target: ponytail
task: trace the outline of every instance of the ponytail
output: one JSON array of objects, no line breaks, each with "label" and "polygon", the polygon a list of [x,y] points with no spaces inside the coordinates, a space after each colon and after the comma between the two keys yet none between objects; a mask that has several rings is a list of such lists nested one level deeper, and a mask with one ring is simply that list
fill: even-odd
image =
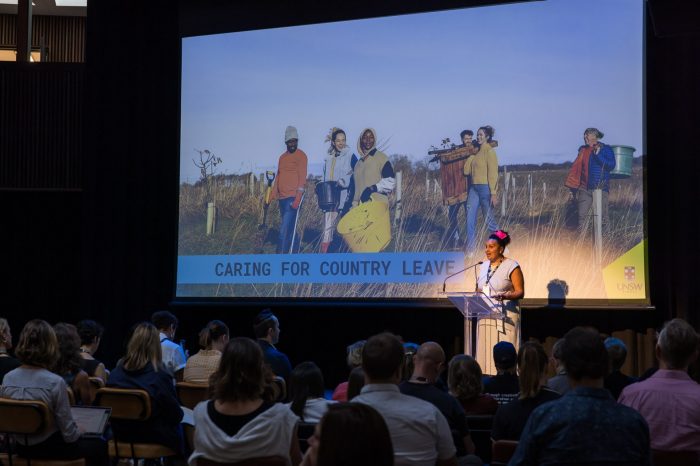
[{"label": "ponytail", "polygon": [[538,394],[541,388],[540,379],[547,366],[548,358],[541,344],[536,342],[528,342],[523,345],[518,353],[518,367],[520,391],[519,399],[533,398]]},{"label": "ponytail", "polygon": [[208,323],[206,327],[201,330],[199,334],[199,343],[202,348],[207,349],[211,349],[213,342],[225,335],[229,335],[229,330],[226,324],[219,320],[213,320]]}]

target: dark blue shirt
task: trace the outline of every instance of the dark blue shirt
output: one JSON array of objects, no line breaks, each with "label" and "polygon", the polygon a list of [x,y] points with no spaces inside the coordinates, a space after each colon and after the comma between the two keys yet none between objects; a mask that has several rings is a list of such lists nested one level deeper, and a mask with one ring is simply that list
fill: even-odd
[{"label": "dark blue shirt", "polygon": [[177,399],[173,379],[163,367],[157,373],[149,362],[144,368],[134,371],[125,370],[120,364],[110,374],[107,384],[108,387],[135,389],[142,389],[149,393],[151,400],[151,417],[145,422],[112,420],[112,427],[117,438],[126,441],[157,443],[165,445],[176,451],[183,451],[183,440],[180,425],[183,416],[183,412]]},{"label": "dark blue shirt", "polygon": [[549,465],[562,464],[595,465],[650,465],[650,441],[648,425],[637,411],[616,403],[608,391],[602,388],[576,387],[561,398],[544,404],[534,410],[525,426],[517,450],[508,465]]},{"label": "dark blue shirt", "polygon": [[615,169],[616,165],[615,156],[611,147],[603,143],[599,143],[600,149],[598,153],[592,152],[589,160],[588,173],[588,181],[587,188],[590,190],[600,188],[605,191],[609,191],[610,172]]},{"label": "dark blue shirt", "polygon": [[283,353],[279,351],[267,341],[262,339],[257,339],[258,342],[263,351],[265,361],[270,367],[274,374],[283,378],[287,381],[290,375],[292,368],[288,357]]}]

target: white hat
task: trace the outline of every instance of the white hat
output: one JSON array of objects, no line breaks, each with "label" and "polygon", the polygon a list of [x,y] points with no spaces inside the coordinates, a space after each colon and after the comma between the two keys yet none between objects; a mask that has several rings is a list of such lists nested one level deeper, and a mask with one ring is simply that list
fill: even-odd
[{"label": "white hat", "polygon": [[296,128],[292,126],[288,126],[285,131],[285,142],[286,142],[292,139],[297,139],[298,141],[298,133]]}]

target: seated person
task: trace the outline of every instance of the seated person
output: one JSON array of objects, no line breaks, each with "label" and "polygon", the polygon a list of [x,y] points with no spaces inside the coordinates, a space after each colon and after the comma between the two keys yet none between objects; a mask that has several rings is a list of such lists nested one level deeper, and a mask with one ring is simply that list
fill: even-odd
[{"label": "seated person", "polygon": [[46,403],[53,417],[53,421],[44,433],[39,435],[29,435],[25,444],[25,437],[21,435],[15,438],[20,456],[31,455],[32,458],[69,459],[87,458],[89,465],[107,464],[107,445],[104,440],[96,438],[82,438],[81,433],[72,416],[67,393],[67,386],[63,378],[49,370],[56,362],[59,353],[58,342],[55,332],[47,322],[37,319],[27,323],[21,332],[16,353],[22,365],[7,374],[0,389],[0,397],[21,400],[38,400]]},{"label": "seated person", "polygon": [[614,399],[618,399],[623,389],[627,386],[636,381],[636,379],[622,373],[621,369],[626,359],[627,353],[626,345],[619,338],[608,337],[604,342],[609,358],[609,365],[610,373],[605,377],[604,384],[605,388],[609,390]]},{"label": "seated person", "polygon": [[632,384],[623,389],[619,402],[639,412],[648,423],[651,436],[651,448],[656,450],[673,451],[696,451],[700,459],[700,386],[688,374],[688,368],[698,357],[700,338],[695,330],[686,321],[676,318],[665,324],[659,335],[655,351],[659,362],[659,369],[646,380]]},{"label": "seated person", "polygon": [[318,423],[327,410],[330,405],[336,403],[335,401],[326,400],[324,397],[324,383],[323,376],[319,367],[314,362],[303,362],[295,367],[291,373],[289,387],[289,397],[292,401],[287,404],[293,413],[297,415],[303,422],[312,423]]},{"label": "seated person", "polygon": [[387,423],[393,446],[396,465],[406,465],[457,466],[456,450],[449,426],[443,414],[432,404],[418,398],[402,394],[397,386],[400,382],[405,355],[402,343],[394,334],[384,333],[370,337],[363,348],[362,365],[367,383],[353,402],[367,404],[379,412]]},{"label": "seated person", "polygon": [[190,382],[208,384],[211,375],[215,372],[218,367],[223,349],[229,340],[229,330],[225,323],[219,320],[213,320],[199,333],[199,344],[203,349],[188,359],[184,371],[184,382]]},{"label": "seated person", "polygon": [[380,414],[370,406],[357,403],[344,403],[330,406],[314,433],[309,439],[309,448],[305,455],[301,466],[339,466],[343,465],[364,466],[394,466],[394,457],[390,435],[386,423]]},{"label": "seated person", "polygon": [[632,409],[617,403],[603,386],[603,380],[608,370],[607,353],[600,335],[595,329],[578,327],[571,330],[565,335],[562,350],[562,359],[567,369],[571,390],[559,399],[542,404],[532,412],[526,424],[515,452],[509,463],[510,466],[552,464],[607,465],[649,465],[651,461],[649,429],[641,415]]},{"label": "seated person", "polygon": [[256,342],[247,338],[234,338],[229,341],[223,352],[219,368],[212,377],[213,399],[197,405],[194,411],[195,426],[194,451],[188,462],[194,466],[200,457],[221,463],[233,463],[252,458],[275,456],[285,457],[293,466],[301,463],[301,454],[296,431],[297,416],[283,404],[264,401],[261,396],[266,382],[266,371],[262,350]]},{"label": "seated person", "polygon": [[518,353],[518,366],[520,390],[519,398],[505,405],[500,406],[494,418],[491,436],[493,440],[519,440],[523,429],[532,411],[541,404],[560,398],[559,394],[545,386],[546,374],[549,361],[545,351],[541,344],[534,342],[527,342],[520,349]]},{"label": "seated person", "polygon": [[555,368],[556,375],[547,380],[547,386],[561,395],[564,395],[570,388],[569,382],[563,362],[561,360],[561,348],[563,344],[563,338],[559,338],[554,344],[552,348],[552,356],[550,360]]},{"label": "seated person", "polygon": [[274,346],[279,343],[280,331],[279,319],[274,315],[270,309],[265,309],[259,313],[256,317],[254,325],[254,332],[258,343],[263,351],[265,361],[276,376],[279,376],[288,381],[292,369],[291,364],[287,356]]},{"label": "seated person", "polygon": [[83,320],[77,323],[77,330],[81,341],[80,354],[83,359],[83,363],[82,367],[89,377],[99,377],[106,383],[108,372],[103,363],[93,357],[97,351],[100,344],[104,329],[100,324],[93,320]]},{"label": "seated person", "polygon": [[6,319],[0,317],[0,385],[2,385],[3,378],[7,373],[21,365],[20,361],[10,355],[8,351],[12,349],[12,336],[10,327]]},{"label": "seated person", "polygon": [[444,351],[439,344],[432,342],[427,342],[419,346],[414,357],[413,365],[414,369],[412,374],[408,380],[401,383],[399,387],[401,393],[419,398],[432,404],[439,409],[446,419],[450,428],[457,452],[456,456],[461,457],[474,453],[475,447],[470,435],[464,411],[457,400],[434,385],[444,367],[445,357]]},{"label": "seated person", "polygon": [[161,345],[162,361],[163,366],[170,375],[178,380],[181,380],[183,370],[185,366],[187,357],[183,347],[175,342],[175,336],[179,322],[176,316],[168,311],[155,311],[151,317],[151,321],[155,327],[159,330],[159,337]]},{"label": "seated person", "polygon": [[112,427],[116,437],[120,440],[162,444],[182,454],[184,445],[180,423],[183,417],[183,412],[176,396],[174,381],[171,375],[162,365],[161,346],[158,329],[150,323],[143,322],[135,326],[127,346],[127,354],[117,363],[117,367],[111,372],[107,385],[108,387],[146,390],[150,396],[152,415],[147,421],[112,421]]},{"label": "seated person", "polygon": [[[365,340],[361,340],[352,344],[347,347],[347,364],[351,371],[356,368],[361,366],[361,354],[362,348],[365,344]],[[333,400],[342,402],[347,401],[348,381],[340,383],[333,392],[332,397]]]},{"label": "seated person", "polygon": [[493,352],[494,363],[497,370],[497,375],[487,378],[484,382],[484,391],[492,396],[501,405],[517,399],[519,391],[519,384],[516,372],[517,354],[514,346],[511,342],[502,341],[493,346]]},{"label": "seated person", "polygon": [[347,397],[347,401],[352,401],[354,397],[355,397],[361,393],[361,391],[365,384],[365,375],[364,371],[361,367],[357,367],[351,371],[348,382]]},{"label": "seated person", "polygon": [[61,376],[73,392],[76,404],[80,404],[88,406],[92,404],[89,379],[88,375],[82,368],[83,360],[80,354],[80,339],[76,327],[71,324],[63,323],[59,323],[54,326],[54,331],[56,335],[59,346],[59,357],[53,372]]},{"label": "seated person", "polygon": [[487,394],[483,394],[483,376],[481,368],[477,361],[473,357],[466,355],[455,355],[449,363],[448,374],[448,384],[450,394],[458,400],[464,410],[466,415],[494,415],[498,407],[498,403],[494,398]]}]

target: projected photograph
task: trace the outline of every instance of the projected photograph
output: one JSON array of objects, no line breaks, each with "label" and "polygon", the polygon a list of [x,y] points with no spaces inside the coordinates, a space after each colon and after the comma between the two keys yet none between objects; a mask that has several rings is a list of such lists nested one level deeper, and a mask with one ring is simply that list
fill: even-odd
[{"label": "projected photograph", "polygon": [[520,263],[525,279],[526,301],[647,303],[644,221],[643,8],[642,0],[551,0],[427,13],[182,38],[182,60],[179,222],[177,297],[314,298],[436,298],[444,287],[449,291],[474,291],[476,268],[458,272],[485,259],[484,244],[492,230],[506,230],[513,239],[504,254]]}]

